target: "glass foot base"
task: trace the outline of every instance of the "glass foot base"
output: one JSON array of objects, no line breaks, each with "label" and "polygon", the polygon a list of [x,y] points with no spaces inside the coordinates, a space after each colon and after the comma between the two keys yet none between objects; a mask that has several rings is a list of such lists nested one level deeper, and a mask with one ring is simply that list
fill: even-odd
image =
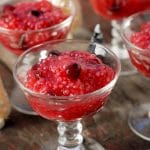
[{"label": "glass foot base", "polygon": [[58,150],[85,150],[83,146],[81,145],[76,147],[71,148],[67,148],[62,146],[58,146],[57,149]]},{"label": "glass foot base", "polygon": [[11,98],[11,103],[14,108],[18,111],[25,114],[32,115],[37,115],[37,113],[33,111],[33,110],[28,103],[23,93],[17,85],[15,84],[13,89],[12,90],[10,100]]},{"label": "glass foot base", "polygon": [[56,149],[59,150],[105,150],[104,147],[94,140],[89,138],[85,138],[87,139],[84,139],[83,144],[73,148],[67,148],[60,146]]},{"label": "glass foot base", "polygon": [[143,104],[139,106],[134,108],[130,113],[128,121],[129,126],[134,133],[138,136],[145,140],[150,141],[150,103],[148,104]]}]

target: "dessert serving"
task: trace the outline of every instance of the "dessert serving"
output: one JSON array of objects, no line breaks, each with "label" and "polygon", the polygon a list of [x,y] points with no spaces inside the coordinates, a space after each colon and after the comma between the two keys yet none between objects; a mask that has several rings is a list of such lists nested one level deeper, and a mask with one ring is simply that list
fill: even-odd
[{"label": "dessert serving", "polygon": [[76,148],[81,150],[82,143],[83,139],[82,132],[82,124],[79,122],[82,118],[93,114],[100,110],[104,105],[116,82],[119,74],[120,68],[120,64],[118,58],[109,50],[103,46],[95,43],[95,49],[93,53],[89,53],[89,48],[90,42],[82,41],[64,40],[58,41],[53,41],[41,44],[32,48],[28,50],[19,57],[13,71],[14,77],[21,88],[24,92],[26,96],[29,103],[36,112],[43,117],[47,119],[58,121],[58,129],[59,135],[58,144],[58,149],[70,149]]},{"label": "dessert serving", "polygon": [[140,54],[133,49],[129,50],[129,54],[132,62],[136,67],[139,71],[140,72],[144,74],[145,76],[150,77],[150,59],[147,57],[150,57],[150,22],[145,23],[141,25],[140,30],[140,31],[133,33],[132,32],[131,38],[130,40],[132,44],[133,44],[137,47],[141,48],[141,52],[142,50],[144,51],[140,53]]},{"label": "dessert serving", "polygon": [[71,24],[75,15],[75,9],[71,1],[65,4],[65,2],[58,3],[58,1],[53,2],[50,0],[42,0],[38,1],[13,1],[9,4],[7,3],[1,6],[0,21],[0,42],[9,50],[18,55],[20,54],[27,49],[34,45],[39,44],[46,41],[66,38],[70,29]]},{"label": "dessert serving", "polygon": [[[121,35],[124,42],[129,53],[130,58],[133,64],[141,74],[143,74],[146,78],[150,79],[150,11],[145,11],[138,13],[131,16],[124,20],[123,24],[122,25]],[[150,112],[150,105],[149,103],[143,104],[143,100],[141,100],[142,105],[139,105],[132,110],[129,116],[129,125],[132,130],[135,134],[148,141],[150,141],[150,120],[149,116]],[[144,80],[144,79],[145,78],[141,79]]]},{"label": "dessert serving", "polygon": [[121,34],[122,38],[124,41],[128,51],[131,60],[133,64],[138,70],[141,73],[148,77],[150,77],[150,22],[149,11],[145,11],[145,12],[138,13],[124,20],[123,24],[122,25],[122,30]]},{"label": "dessert serving", "polygon": [[122,40],[120,36],[121,29],[121,24],[123,20],[133,14],[141,11],[148,10],[150,9],[150,1],[148,0],[90,0],[92,6],[95,12],[99,15],[111,21],[112,29],[111,34],[112,32],[112,38],[111,45],[109,42],[108,44],[111,48],[117,55],[120,59],[121,61],[121,75],[123,76],[132,75],[136,73],[137,73],[136,69],[132,64],[129,58],[129,57],[128,53],[124,47],[123,41]]},{"label": "dessert serving", "polygon": [[[55,50],[49,51],[48,58],[42,60],[36,64],[35,63],[29,71],[28,70],[27,76],[26,87],[35,92],[52,96],[74,96],[81,95],[95,91],[103,87],[111,81],[114,77],[114,72],[112,68],[105,64],[93,54],[83,51],[67,51],[63,52]],[[84,100],[78,101],[75,100],[71,102],[67,101],[65,105],[48,104],[45,102],[39,101],[29,96],[29,102],[34,109],[46,118],[66,121],[78,119],[86,115],[88,115],[97,111],[103,106],[106,101],[107,94],[101,96],[89,99],[88,101]],[[63,106],[63,110],[62,109]]]}]

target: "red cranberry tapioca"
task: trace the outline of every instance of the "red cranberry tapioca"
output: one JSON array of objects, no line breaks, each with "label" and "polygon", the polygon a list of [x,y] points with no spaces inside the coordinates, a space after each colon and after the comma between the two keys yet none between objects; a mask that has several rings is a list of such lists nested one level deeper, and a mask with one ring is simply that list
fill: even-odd
[{"label": "red cranberry tapioca", "polygon": [[27,81],[26,86],[30,89],[36,92],[53,95],[56,96],[70,96],[84,94],[92,92],[104,86],[113,79],[114,75],[114,71],[108,66],[102,63],[101,60],[96,57],[95,54],[91,54],[87,52],[77,51],[59,52],[61,51],[53,50],[55,51],[51,51],[46,59],[42,59],[39,63],[35,64],[28,72],[27,77]]},{"label": "red cranberry tapioca", "polygon": [[150,11],[146,11],[134,15],[126,19],[123,24],[122,36],[124,40],[128,50],[131,60],[133,64],[138,70],[140,72],[146,76],[150,78]]},{"label": "red cranberry tapioca", "polygon": [[[94,54],[87,52],[88,47],[90,43],[86,42],[73,41],[67,40],[69,41],[54,41],[32,48],[23,54],[18,61],[14,71],[14,76],[17,81],[20,85],[25,93],[30,104],[35,111],[42,116],[48,119],[58,120],[65,121],[71,121],[75,120],[80,119],[88,115],[95,113],[100,110],[107,101],[108,96],[113,88],[119,73],[119,65],[118,60],[115,55],[104,47],[100,45],[98,45],[99,54],[97,55],[103,57],[103,60],[102,60]],[[107,62],[106,64],[103,62]]]},{"label": "red cranberry tapioca", "polygon": [[150,9],[150,1],[148,0],[90,0],[92,5],[94,9],[98,14],[103,16],[104,17],[108,19],[121,19],[129,16],[137,12],[143,11],[147,9],[147,10]]},{"label": "red cranberry tapioca", "polygon": [[150,22],[149,22],[147,23],[146,23],[141,26],[141,30],[138,32],[133,33],[131,36],[131,43],[132,43],[136,46],[146,51],[142,53],[141,54],[143,55],[139,55],[138,53],[135,53],[131,51],[129,51],[129,54],[131,58],[131,60],[133,63],[138,69],[138,70],[147,76],[150,77]]},{"label": "red cranberry tapioca", "polygon": [[[111,81],[114,77],[114,71],[108,66],[104,64],[94,55],[87,52],[77,51],[71,51],[62,53],[55,50],[50,52],[48,57],[33,66],[28,72],[27,76],[27,80],[26,87],[36,92],[57,96],[68,96],[79,95],[89,93],[101,88]],[[64,105],[57,105],[51,104],[47,105],[46,103],[41,101],[37,101],[31,98],[29,101],[32,107],[48,118],[53,118],[57,119],[62,118],[65,120],[71,120],[76,119],[89,114],[96,111],[103,106],[106,100],[108,93],[101,97],[97,97],[91,98],[85,101],[78,102],[78,100],[70,103],[69,101]]]},{"label": "red cranberry tapioca", "polygon": [[33,46],[44,42],[47,41],[53,40],[62,39],[66,38],[70,29],[73,19],[75,15],[75,7],[72,0],[68,0],[66,1],[62,0],[62,2],[47,0],[34,1],[36,0],[33,1],[14,1],[13,0],[11,4],[3,4],[3,6],[1,6],[0,21],[0,42],[9,50],[18,55],[19,55],[24,51],[29,48]]}]

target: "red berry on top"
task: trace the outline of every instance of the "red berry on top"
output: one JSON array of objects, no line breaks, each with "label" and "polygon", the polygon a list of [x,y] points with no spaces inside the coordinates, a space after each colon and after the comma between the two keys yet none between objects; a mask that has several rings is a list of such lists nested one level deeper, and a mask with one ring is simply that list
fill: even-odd
[{"label": "red berry on top", "polygon": [[74,80],[75,80],[79,77],[81,69],[80,65],[76,63],[73,63],[69,65],[66,67],[66,73],[69,79]]}]

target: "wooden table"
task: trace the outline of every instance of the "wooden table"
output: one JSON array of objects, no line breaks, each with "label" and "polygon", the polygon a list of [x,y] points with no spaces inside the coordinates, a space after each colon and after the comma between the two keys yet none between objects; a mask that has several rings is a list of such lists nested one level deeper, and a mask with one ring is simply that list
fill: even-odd
[{"label": "wooden table", "polygon": [[[143,103],[147,102],[150,98],[150,82],[143,77],[137,74],[137,75],[125,77],[120,77],[118,82],[109,99],[110,99],[103,110],[95,115],[93,118],[89,118],[83,121],[84,123],[84,129],[83,134],[89,137],[94,139],[98,142],[102,144],[107,150],[148,150],[150,147],[150,142],[145,141],[138,137],[129,129],[127,121],[128,116],[129,112],[136,104]],[[57,143],[57,136],[56,123],[51,121],[45,120],[38,116],[32,116],[23,114],[13,110],[9,118],[6,123],[6,125],[0,132],[0,150],[38,150],[46,148],[50,150],[55,150]],[[102,30],[105,32],[104,36],[107,42],[111,41],[110,40],[110,26],[109,22],[95,15],[90,6],[88,2],[84,0],[80,0],[82,5],[83,13],[83,25],[84,29],[76,34],[76,38],[84,38],[88,39],[92,32],[93,28],[95,24],[101,22],[102,26]],[[12,89],[14,83],[11,72],[8,69],[3,63],[0,63],[0,72],[6,88],[9,94]]]}]

